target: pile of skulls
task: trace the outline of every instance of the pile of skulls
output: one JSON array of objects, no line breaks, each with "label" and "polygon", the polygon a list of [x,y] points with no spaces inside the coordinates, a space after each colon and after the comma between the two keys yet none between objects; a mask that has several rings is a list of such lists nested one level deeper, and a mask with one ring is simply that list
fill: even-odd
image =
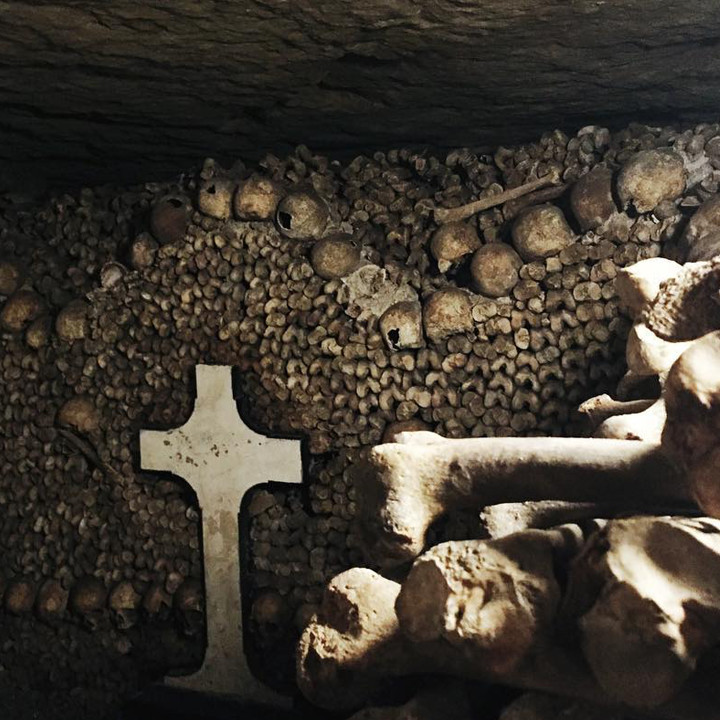
[{"label": "pile of skulls", "polygon": [[[269,155],[253,168],[206,163],[199,173],[135,188],[88,188],[38,204],[5,197],[0,203],[0,392],[5,402],[0,427],[0,539],[7,582],[21,578],[37,589],[52,580],[68,592],[85,577],[95,577],[107,594],[127,582],[138,597],[202,579],[197,502],[183,485],[137,470],[139,428],[180,426],[192,412],[192,370],[199,362],[237,365],[250,423],[275,434],[300,432],[309,439],[308,502],[293,492],[270,492],[252,506],[249,582],[256,642],[282,637],[286,654],[330,578],[360,561],[359,538],[352,528],[358,488],[348,468],[374,445],[412,427],[455,438],[567,434],[580,426],[572,408],[592,395],[611,390],[625,372],[624,346],[631,324],[615,292],[615,279],[623,267],[668,253],[709,252],[713,245],[711,200],[718,189],[718,125],[702,125],[686,131],[635,126],[616,134],[590,126],[571,138],[557,131],[532,144],[487,155],[459,149],[440,159],[428,153],[394,150],[340,164],[300,147],[285,160]],[[685,218],[706,203],[693,217],[709,216],[682,240]],[[190,653],[202,640],[182,633],[175,638]],[[21,642],[9,649],[17,668],[25,661]],[[164,662],[171,664],[177,649],[168,639]],[[110,634],[102,622],[95,629],[98,642]],[[279,667],[268,651],[267,673]],[[641,391],[626,382],[629,400]],[[148,650],[135,644],[139,664]]]}]

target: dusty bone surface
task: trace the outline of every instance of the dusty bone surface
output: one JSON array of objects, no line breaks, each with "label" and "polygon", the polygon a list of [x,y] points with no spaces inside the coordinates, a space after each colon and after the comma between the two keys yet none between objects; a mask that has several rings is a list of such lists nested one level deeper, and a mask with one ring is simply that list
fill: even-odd
[{"label": "dusty bone surface", "polygon": [[[712,648],[718,640],[718,542],[720,524],[707,518],[648,517],[613,521],[592,526],[588,538],[578,527],[525,531],[498,541],[449,542],[420,557],[403,583],[394,583],[366,569],[355,568],[335,578],[328,587],[320,612],[303,634],[298,653],[298,684],[309,699],[328,708],[350,708],[369,699],[395,676],[434,672],[537,689],[626,709],[633,708],[658,718],[712,718],[718,690],[712,687]],[[559,584],[554,574],[561,565],[570,572],[569,590]]]},{"label": "dusty bone surface", "polygon": [[354,469],[357,480],[357,497],[361,530],[368,555],[375,561],[385,565],[401,564],[417,557],[424,550],[427,530],[436,519],[460,508],[481,508],[499,503],[537,500],[655,502],[687,502],[688,496],[680,474],[663,454],[659,444],[609,439],[557,438],[508,438],[453,440],[428,438],[427,433],[418,433],[415,441],[376,446]]},{"label": "dusty bone surface", "polygon": [[698,665],[698,659],[720,639],[720,587],[718,567],[720,560],[720,522],[711,518],[646,517],[611,521],[590,539],[571,569],[565,612],[577,617],[583,651],[595,677],[609,697],[634,707],[656,707],[672,699]]},{"label": "dusty bone surface", "polygon": [[676,362],[669,371],[664,388],[664,394],[668,417],[662,435],[662,445],[667,453],[687,475],[687,483],[693,497],[704,511],[715,517],[720,516],[720,476],[718,471],[720,458],[720,444],[718,440],[720,429],[720,378],[718,371],[720,360],[720,330],[706,335],[695,342]]}]

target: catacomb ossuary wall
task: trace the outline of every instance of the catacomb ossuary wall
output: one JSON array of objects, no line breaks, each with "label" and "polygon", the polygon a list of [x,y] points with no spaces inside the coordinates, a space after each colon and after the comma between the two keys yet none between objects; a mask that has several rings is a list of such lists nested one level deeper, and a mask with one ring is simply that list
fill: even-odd
[{"label": "catacomb ossuary wall", "polygon": [[[105,716],[128,692],[173,667],[192,667],[202,656],[200,520],[194,498],[180,483],[138,470],[138,429],[181,425],[192,411],[192,369],[198,362],[236,365],[248,421],[270,433],[306,436],[309,461],[305,491],[258,492],[250,503],[252,643],[265,664],[258,669],[276,684],[292,685],[292,643],[328,578],[361,560],[352,529],[355,495],[347,467],[367,448],[403,427],[427,427],[449,437],[570,433],[578,431],[572,411],[583,399],[614,388],[624,372],[623,348],[628,326],[612,287],[617,269],[668,250],[697,204],[718,190],[719,125],[681,131],[635,126],[614,135],[592,126],[572,137],[553,131],[536,143],[479,157],[463,149],[442,157],[400,150],[339,164],[301,147],[285,160],[269,155],[256,167],[224,170],[211,162],[173,183],[127,188],[96,188],[54,198],[39,206],[4,197],[0,214],[0,291],[2,295],[0,534],[3,609],[0,618],[0,697],[17,718],[41,708],[47,717]],[[649,209],[617,195],[616,171],[641,150],[671,147],[687,182]],[[543,177],[558,177],[558,183],[440,230],[432,208],[458,206]],[[572,184],[601,162],[603,166],[580,193]]]}]

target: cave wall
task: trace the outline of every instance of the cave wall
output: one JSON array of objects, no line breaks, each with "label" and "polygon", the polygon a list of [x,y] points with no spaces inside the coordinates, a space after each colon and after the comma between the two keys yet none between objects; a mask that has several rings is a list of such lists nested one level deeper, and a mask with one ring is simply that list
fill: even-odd
[{"label": "cave wall", "polygon": [[480,148],[525,141],[554,126],[572,130],[589,122],[619,127],[631,119],[646,122],[711,120],[720,107],[720,18],[713,3],[692,0],[680,6],[667,0],[500,0],[472,3],[461,0],[308,0],[301,3],[248,0],[178,0],[166,3],[131,0],[2,3],[0,18],[0,190],[159,179],[196,164],[203,156],[255,158],[267,149],[282,152],[299,143],[337,155],[401,145]]}]

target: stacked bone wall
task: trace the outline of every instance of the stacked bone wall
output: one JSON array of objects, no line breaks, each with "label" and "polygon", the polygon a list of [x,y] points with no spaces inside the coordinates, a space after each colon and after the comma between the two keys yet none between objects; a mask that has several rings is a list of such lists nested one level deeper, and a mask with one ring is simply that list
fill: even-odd
[{"label": "stacked bone wall", "polygon": [[[194,497],[182,484],[138,470],[138,429],[181,425],[192,411],[192,368],[200,362],[236,365],[249,422],[267,432],[305,435],[309,454],[307,490],[260,491],[249,504],[251,630],[260,672],[281,686],[292,681],[292,641],[330,577],[361,560],[353,534],[354,492],[347,468],[366,449],[401,427],[426,427],[450,438],[573,433],[573,408],[585,398],[614,388],[624,372],[624,340],[629,327],[612,285],[617,269],[663,252],[694,207],[718,190],[717,151],[720,126],[702,126],[684,132],[635,126],[613,135],[600,128],[586,128],[570,138],[558,130],[529,145],[484,156],[462,149],[440,159],[427,152],[394,150],[340,164],[301,148],[284,160],[269,155],[256,167],[225,170],[208,161],[199,173],[141,187],[85,189],[38,205],[4,197],[0,211],[0,288],[2,295],[0,541],[3,554],[0,697],[21,718],[42,707],[47,717],[110,715],[121,697],[171,666],[197,664],[203,645],[198,588],[202,575],[198,509]],[[571,238],[549,256],[522,260],[507,295],[481,295],[469,252],[445,263],[431,248],[438,229],[432,207],[452,208],[551,175],[562,181],[532,197],[560,209]],[[684,163],[688,189],[650,212],[619,211],[586,232],[571,211],[571,185],[600,162],[615,171],[641,150],[672,147]],[[285,205],[310,222],[309,239],[271,221],[247,221],[236,216],[236,190],[252,172],[285,196],[308,197],[322,209],[318,233],[306,205]],[[480,245],[513,243],[511,228],[527,199],[474,214],[464,222]],[[379,318],[400,301],[421,329],[405,348],[398,345],[399,331]],[[320,236],[339,239],[341,270],[324,256],[316,248]],[[461,313],[442,307],[449,297]]]}]

